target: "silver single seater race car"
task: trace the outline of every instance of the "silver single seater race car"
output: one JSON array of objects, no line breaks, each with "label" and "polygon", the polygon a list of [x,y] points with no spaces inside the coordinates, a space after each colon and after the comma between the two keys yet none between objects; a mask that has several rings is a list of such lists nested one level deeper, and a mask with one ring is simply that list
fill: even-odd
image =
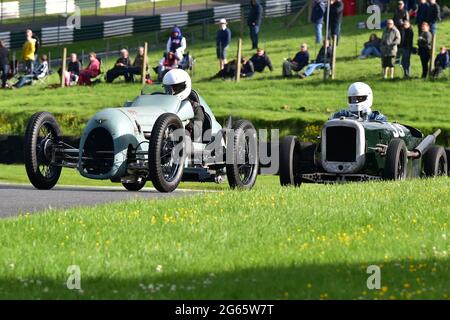
[{"label": "silver single seater race car", "polygon": [[243,120],[232,121],[231,116],[223,128],[216,120],[206,101],[193,90],[192,94],[203,109],[205,116],[201,141],[191,140],[185,127],[194,116],[193,108],[188,100],[181,101],[177,96],[169,95],[144,88],[143,92],[132,101],[126,102],[122,108],[109,108],[101,110],[90,119],[83,132],[78,147],[70,146],[63,141],[61,129],[54,116],[47,112],[38,112],[31,117],[26,128],[24,152],[26,171],[30,181],[36,189],[52,189],[58,181],[63,167],[75,168],[82,176],[92,179],[108,179],[114,182],[121,182],[125,188],[131,191],[139,191],[150,179],[155,188],[161,192],[170,192],[176,189],[180,181],[222,182],[226,177],[231,188],[247,189],[254,186],[258,172],[257,135],[253,126],[249,121]]}]

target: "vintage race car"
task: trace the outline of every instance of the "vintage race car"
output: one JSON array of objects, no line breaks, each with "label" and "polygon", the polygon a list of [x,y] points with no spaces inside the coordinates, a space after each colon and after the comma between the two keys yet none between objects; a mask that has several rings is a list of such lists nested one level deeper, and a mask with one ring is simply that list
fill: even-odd
[{"label": "vintage race car", "polygon": [[90,119],[83,132],[78,147],[73,147],[63,142],[61,129],[54,116],[47,112],[38,112],[31,117],[26,128],[24,152],[26,171],[30,181],[37,189],[50,189],[55,186],[60,176],[62,167],[76,168],[83,177],[94,179],[108,179],[114,182],[121,182],[125,188],[131,191],[139,191],[149,179],[156,189],[162,192],[170,192],[176,189],[180,181],[222,182],[226,176],[231,188],[250,188],[255,184],[259,162],[256,150],[256,132],[252,124],[245,120],[232,121],[231,116],[226,126],[222,127],[216,120],[206,101],[193,90],[190,97],[199,102],[204,110],[203,134],[200,140],[191,139],[189,131],[184,128],[194,116],[193,108],[188,100],[181,101],[178,97],[164,94],[160,92],[148,92],[144,91],[132,101],[126,102],[122,108],[109,108],[101,110]]},{"label": "vintage race car", "polygon": [[340,117],[342,118],[328,120],[324,125],[317,143],[308,143],[300,142],[296,136],[287,136],[280,143],[280,166],[279,173],[281,185],[292,185],[299,186],[302,182],[309,183],[331,183],[351,181],[386,180],[400,180],[414,177],[447,175],[449,171],[448,159],[450,155],[450,150],[434,144],[440,130],[426,137],[418,130],[412,127],[396,123],[373,121],[365,121],[361,119]]}]

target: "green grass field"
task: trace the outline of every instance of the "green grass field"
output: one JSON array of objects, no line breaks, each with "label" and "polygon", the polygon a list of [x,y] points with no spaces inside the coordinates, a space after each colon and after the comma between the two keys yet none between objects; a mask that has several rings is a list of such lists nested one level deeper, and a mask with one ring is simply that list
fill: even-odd
[{"label": "green grass field", "polygon": [[[37,215],[0,220],[0,298],[67,298],[82,299],[105,298],[131,298],[154,299],[167,298],[246,299],[250,298],[287,299],[448,299],[450,278],[448,254],[450,249],[449,230],[450,194],[449,179],[419,180],[396,183],[372,183],[328,186],[306,185],[299,189],[262,185],[249,192],[226,191],[162,201],[132,201],[81,209],[74,209]],[[81,292],[70,291],[66,287],[68,265],[79,265],[81,272]],[[367,290],[367,265],[378,265],[381,269],[381,290]]]},{"label": "green grass field", "polygon": [[[260,176],[254,190],[246,192],[230,191],[226,185],[183,183],[184,188],[204,188],[217,190],[200,195],[157,201],[135,200],[91,207],[52,211],[0,220],[0,298],[15,299],[120,299],[127,298],[150,299],[199,299],[449,299],[450,276],[449,241],[450,178],[338,185],[303,185],[299,189],[279,187],[277,177]],[[198,60],[193,84],[206,99],[221,120],[229,114],[250,119],[260,128],[282,128],[281,135],[294,132],[310,139],[317,133],[320,125],[334,110],[345,107],[347,85],[356,80],[367,81],[374,90],[376,108],[387,114],[391,119],[418,126],[427,132],[439,127],[448,135],[450,124],[448,77],[437,81],[424,81],[420,79],[381,81],[379,60],[355,60],[356,51],[368,37],[368,32],[352,30],[361,17],[345,19],[344,36],[338,50],[337,80],[324,83],[320,75],[305,79],[280,79],[282,58],[293,55],[300,42],[312,43],[312,26],[296,25],[287,31],[280,20],[266,21],[261,32],[262,41],[274,63],[275,70],[238,83],[206,79],[217,70],[213,41],[196,41],[189,46]],[[138,94],[140,85],[117,84],[81,88],[49,89],[36,86],[13,91],[1,91],[0,118],[0,133],[23,133],[27,118],[35,111],[47,110],[56,114],[66,134],[79,134],[86,120],[100,108],[119,105]],[[0,165],[0,182],[27,183],[23,165]],[[82,291],[70,291],[66,286],[69,265],[79,265]],[[369,290],[366,285],[368,265],[381,267],[381,290]],[[80,177],[73,170],[63,170],[61,184],[100,184]],[[111,40],[111,47],[148,41],[152,35],[141,35],[136,37]],[[440,25],[438,44],[450,43],[449,21]],[[155,64],[162,50],[153,44],[149,59]],[[85,42],[79,45],[86,50],[101,48],[104,43]],[[413,74],[418,75],[420,67],[419,59],[413,58]],[[247,34],[244,39],[245,55],[250,56]],[[232,25],[234,34],[238,33],[239,25]],[[60,49],[48,48],[56,54]],[[99,185],[112,185],[109,181]]]}]

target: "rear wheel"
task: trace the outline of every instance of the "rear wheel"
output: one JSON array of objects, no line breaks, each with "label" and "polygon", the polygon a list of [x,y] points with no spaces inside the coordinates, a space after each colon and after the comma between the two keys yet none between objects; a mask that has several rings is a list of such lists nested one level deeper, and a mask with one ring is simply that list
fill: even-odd
[{"label": "rear wheel", "polygon": [[142,189],[145,185],[147,181],[146,180],[146,179],[142,177],[138,177],[136,181],[134,182],[122,182],[122,185],[129,191],[138,191]]},{"label": "rear wheel", "polygon": [[185,133],[183,125],[181,121],[177,115],[171,113],[167,113],[160,116],[156,121],[153,127],[149,143],[149,176],[155,188],[161,192],[171,192],[175,190],[181,181],[184,169],[184,161],[186,157],[185,142]]},{"label": "rear wheel", "polygon": [[33,186],[38,189],[48,190],[54,187],[59,179],[62,167],[51,163],[52,157],[52,147],[61,140],[61,129],[54,116],[47,112],[40,112],[33,115],[28,122],[25,134],[24,147],[24,158],[26,171],[29,179]]},{"label": "rear wheel", "polygon": [[280,160],[279,163],[280,169],[279,167],[280,184],[283,186],[287,186],[291,185],[296,186],[301,186],[300,156],[301,146],[299,141],[296,136],[286,136],[280,141],[279,156]]},{"label": "rear wheel", "polygon": [[390,142],[387,149],[385,163],[384,174],[384,178],[388,180],[402,180],[406,178],[407,156],[407,150],[405,142],[401,139],[397,138],[393,138]]},{"label": "rear wheel", "polygon": [[232,163],[227,163],[226,168],[227,179],[231,188],[247,189],[251,189],[255,184],[258,172],[259,162],[256,130],[250,122],[246,120],[238,120],[232,125],[233,135],[233,144],[227,143],[226,153],[232,153],[232,157],[227,156],[226,159],[232,159]]},{"label": "rear wheel", "polygon": [[425,154],[424,157],[424,172],[427,177],[446,176],[448,173],[448,160],[446,152],[444,148],[439,146],[431,146]]}]

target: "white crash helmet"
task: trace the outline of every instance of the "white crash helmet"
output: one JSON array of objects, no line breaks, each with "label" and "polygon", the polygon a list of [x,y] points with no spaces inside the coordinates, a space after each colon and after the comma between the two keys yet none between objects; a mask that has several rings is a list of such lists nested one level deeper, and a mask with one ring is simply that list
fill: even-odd
[{"label": "white crash helmet", "polygon": [[181,69],[172,69],[166,73],[162,80],[163,84],[166,94],[178,96],[182,100],[186,99],[190,95],[192,88],[191,78],[187,72]]},{"label": "white crash helmet", "polygon": [[372,90],[368,84],[361,82],[352,83],[348,89],[348,110],[353,113],[359,116],[363,116],[370,115],[372,112],[371,108],[373,103],[373,95]]}]

